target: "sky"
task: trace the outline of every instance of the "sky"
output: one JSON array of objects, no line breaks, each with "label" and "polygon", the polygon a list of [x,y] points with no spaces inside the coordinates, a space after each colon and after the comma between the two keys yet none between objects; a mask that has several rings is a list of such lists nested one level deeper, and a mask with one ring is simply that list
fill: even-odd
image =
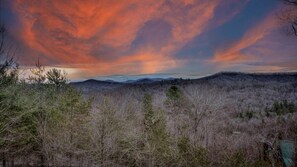
[{"label": "sky", "polygon": [[277,14],[283,6],[280,0],[41,0],[0,0],[0,22],[6,26],[9,40],[16,49],[17,60],[23,69],[32,68],[38,59],[48,68],[56,68],[65,70],[71,80],[77,81],[91,78],[100,79],[111,79],[119,81],[142,78],[166,78],[170,77],[185,78],[197,78],[223,71],[256,72],[280,72],[297,71],[297,37],[286,35],[282,30],[282,25],[277,18]]}]

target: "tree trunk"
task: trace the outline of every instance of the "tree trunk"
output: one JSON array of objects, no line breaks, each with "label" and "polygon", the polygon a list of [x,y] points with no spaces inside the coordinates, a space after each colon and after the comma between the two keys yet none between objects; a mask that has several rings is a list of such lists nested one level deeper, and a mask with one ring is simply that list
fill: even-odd
[{"label": "tree trunk", "polygon": [[105,125],[103,122],[102,126],[100,139],[101,151],[101,166],[103,166],[105,158],[104,152],[105,142],[104,144],[105,134]]},{"label": "tree trunk", "polygon": [[7,166],[6,165],[6,160],[5,153],[2,153],[2,159],[3,157],[2,162],[3,167]]},{"label": "tree trunk", "polygon": [[41,167],[44,167],[45,165],[45,159],[43,154],[42,152],[40,157],[41,163]]}]

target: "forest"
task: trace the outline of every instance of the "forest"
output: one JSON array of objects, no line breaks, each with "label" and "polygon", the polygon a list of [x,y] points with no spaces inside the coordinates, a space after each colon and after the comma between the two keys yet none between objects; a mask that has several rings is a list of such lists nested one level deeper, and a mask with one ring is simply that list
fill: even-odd
[{"label": "forest", "polygon": [[[240,166],[244,167],[271,166],[272,161],[263,154],[263,140],[268,140],[272,142],[281,134],[283,138],[296,142],[297,137],[296,106],[297,88],[297,77],[296,73],[280,74],[271,74],[270,79],[259,74],[258,77],[248,77],[240,73],[223,73],[215,75],[205,80],[190,80],[182,82],[160,82],[153,84],[124,85],[119,87],[97,91],[84,89],[69,82],[65,73],[56,69],[46,70],[38,61],[35,68],[30,69],[31,75],[27,78],[19,78],[17,63],[12,59],[8,59],[1,63],[0,74],[0,157],[2,166],[227,166]],[[281,165],[281,160],[277,150],[277,142],[273,142],[275,165]]]}]

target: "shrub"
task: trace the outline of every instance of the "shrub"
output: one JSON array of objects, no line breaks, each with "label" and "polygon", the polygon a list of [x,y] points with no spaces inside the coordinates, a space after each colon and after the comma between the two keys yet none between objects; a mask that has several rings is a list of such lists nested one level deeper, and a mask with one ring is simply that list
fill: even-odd
[{"label": "shrub", "polygon": [[249,120],[255,117],[256,116],[256,112],[255,112],[252,110],[248,110],[244,112],[240,112],[238,116],[243,119],[245,119]]},{"label": "shrub", "polygon": [[290,103],[286,100],[284,100],[280,102],[274,102],[272,107],[269,110],[269,111],[277,114],[278,115],[283,115],[288,113],[292,113],[296,111],[296,107],[295,107],[294,103]]}]

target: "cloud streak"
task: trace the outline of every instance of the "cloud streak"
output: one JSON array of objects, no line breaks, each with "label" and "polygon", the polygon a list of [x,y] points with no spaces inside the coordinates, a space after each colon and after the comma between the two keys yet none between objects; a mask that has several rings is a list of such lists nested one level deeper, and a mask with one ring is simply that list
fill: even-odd
[{"label": "cloud streak", "polygon": [[[249,69],[245,69],[245,71],[263,71],[267,72],[286,71],[296,71],[296,66],[297,62],[296,58],[297,54],[295,48],[296,40],[280,33],[280,29],[281,25],[277,23],[274,13],[269,13],[266,17],[251,28],[247,30],[241,38],[231,43],[228,47],[222,48],[217,49],[214,56],[210,62],[214,63],[223,68],[227,68],[237,66],[244,65],[249,67]],[[239,67],[237,69],[241,69]]]},{"label": "cloud streak", "polygon": [[[167,1],[163,0],[157,1],[144,0],[114,1],[106,0],[96,1],[92,0],[88,1],[63,1],[14,0],[13,3],[13,9],[18,15],[22,28],[17,34],[29,50],[36,56],[43,57],[44,64],[55,65],[62,65],[75,67],[90,72],[98,74],[117,73],[124,71],[128,73],[140,72],[145,73],[157,72],[170,67],[178,66],[178,64],[171,55],[186,44],[187,42],[205,31],[210,21],[214,16],[215,9],[219,5],[220,1],[208,1],[204,0],[188,1]],[[169,41],[157,47],[153,45],[142,48],[131,49],[131,45],[147,22],[156,20],[161,20],[170,26],[171,30]],[[150,37],[154,34],[143,34]]]},{"label": "cloud streak", "polygon": [[276,28],[275,20],[273,17],[269,16],[262,21],[258,24],[247,31],[240,40],[234,42],[229,47],[221,49],[218,49],[215,53],[214,57],[212,61],[214,62],[221,63],[240,63],[248,61],[252,59],[252,57],[249,57],[244,51],[244,49],[246,49],[254,45],[258,42],[264,38]]},{"label": "cloud streak", "polygon": [[[167,0],[152,1],[148,0],[90,0],[86,1],[74,0],[70,3],[66,0],[53,1],[45,0],[11,0],[9,4],[19,23],[19,27],[13,29],[12,36],[20,46],[22,55],[19,62],[25,66],[32,66],[39,56],[44,65],[50,66],[56,66],[67,69],[71,69],[71,78],[87,78],[114,74],[131,75],[153,73],[162,73],[181,69],[186,69],[189,62],[205,62],[206,58],[194,52],[189,54],[193,55],[190,59],[182,58],[175,55],[190,43],[194,45],[204,45],[193,41],[198,38],[223,25],[241,12],[248,3],[254,0],[245,0],[240,2],[235,0],[226,1],[222,0],[179,0],[175,1]],[[217,46],[211,61],[217,64],[240,63],[249,62],[255,59],[250,52],[262,52],[254,47],[268,36],[273,29],[273,19],[269,18],[245,32],[241,39],[225,46]]]}]

